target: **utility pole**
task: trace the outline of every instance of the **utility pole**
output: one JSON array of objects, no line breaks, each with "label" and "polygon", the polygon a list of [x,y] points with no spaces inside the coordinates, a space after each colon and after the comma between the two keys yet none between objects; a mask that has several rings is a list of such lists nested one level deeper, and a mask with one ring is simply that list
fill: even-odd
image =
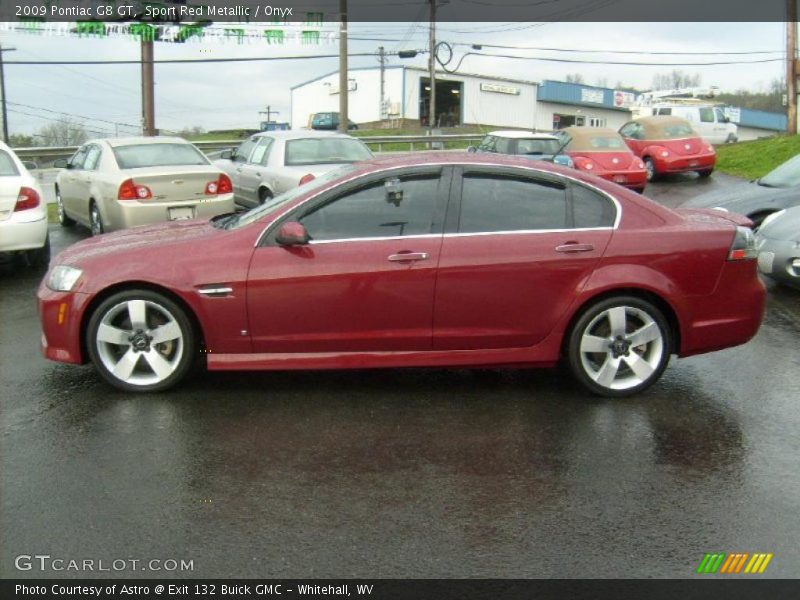
[{"label": "utility pole", "polygon": [[341,23],[340,28],[339,59],[339,125],[338,130],[343,133],[348,133],[348,97],[349,93],[348,86],[348,70],[347,17],[347,0],[339,0],[340,14]]},{"label": "utility pole", "polygon": [[797,12],[797,0],[787,0],[787,68],[786,75],[787,97],[787,123],[788,133],[794,135],[798,133],[797,124]]},{"label": "utility pole", "polygon": [[267,105],[266,110],[267,111],[259,111],[259,114],[266,114],[267,116],[267,123],[271,122],[271,116],[279,114],[280,111],[272,111],[271,109],[271,105]]},{"label": "utility pole", "polygon": [[385,48],[381,45],[378,50],[380,65],[380,109],[379,116],[380,120],[384,119],[386,114],[385,107],[385,65],[386,61]]},{"label": "utility pole", "polygon": [[428,126],[431,133],[435,125],[435,97],[436,93],[435,74],[435,48],[436,44],[435,33],[436,9],[436,0],[430,0],[430,23],[429,46],[429,70],[430,88],[429,105]]},{"label": "utility pole", "polygon": [[3,57],[4,52],[16,51],[16,48],[4,48],[0,45],[0,93],[2,96],[2,110],[3,132],[3,142],[8,143],[9,141],[6,94],[4,74]]},{"label": "utility pole", "polygon": [[154,82],[154,43],[152,39],[147,39],[143,36],[141,42],[141,74],[142,96],[142,110],[143,136],[156,136],[155,117]]}]

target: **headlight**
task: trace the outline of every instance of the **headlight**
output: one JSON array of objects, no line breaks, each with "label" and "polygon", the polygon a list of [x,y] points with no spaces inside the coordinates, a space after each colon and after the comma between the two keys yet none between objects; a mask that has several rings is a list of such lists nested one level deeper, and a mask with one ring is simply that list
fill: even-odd
[{"label": "headlight", "polygon": [[669,156],[670,155],[668,151],[664,150],[665,151],[661,151],[660,155],[665,158]]},{"label": "headlight", "polygon": [[777,211],[770,214],[762,220],[760,228],[762,229],[785,213],[786,211],[784,208],[783,210]]},{"label": "headlight", "polygon": [[53,268],[47,282],[47,287],[55,291],[59,291],[66,292],[71,291],[75,284],[82,274],[82,270],[70,266],[60,265]]}]

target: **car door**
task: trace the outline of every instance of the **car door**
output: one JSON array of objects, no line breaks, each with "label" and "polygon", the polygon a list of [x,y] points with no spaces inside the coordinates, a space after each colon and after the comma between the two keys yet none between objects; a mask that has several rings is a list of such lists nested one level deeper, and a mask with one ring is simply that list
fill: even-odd
[{"label": "car door", "polygon": [[248,201],[248,196],[246,192],[243,188],[241,178],[243,165],[247,163],[253,150],[258,142],[259,138],[254,136],[244,142],[235,150],[230,159],[233,164],[230,174],[234,190],[235,201],[244,206],[252,206],[252,202]]},{"label": "car door", "polygon": [[68,167],[60,173],[59,180],[59,190],[64,208],[66,212],[82,221],[86,220],[88,216],[78,213],[79,207],[77,201],[80,195],[80,179],[84,162],[91,145],[87,144],[79,148],[73,156],[68,160]]},{"label": "car door", "polygon": [[95,197],[94,188],[96,181],[97,168],[98,168],[102,154],[102,150],[100,146],[96,144],[90,144],[82,167],[76,174],[77,178],[75,205],[77,214],[81,215],[88,223],[89,219],[89,205],[92,198],[100,205],[101,214],[105,217],[106,213],[105,207],[101,206],[103,201],[102,197]]},{"label": "car door", "polygon": [[634,154],[640,157],[642,156],[642,152],[648,143],[643,140],[644,136],[644,131],[641,125],[635,122],[629,122],[620,129],[619,132],[622,136],[625,142]]},{"label": "car door", "polygon": [[568,309],[605,251],[617,219],[617,203],[603,193],[552,175],[517,169],[494,169],[470,167],[454,174],[453,201],[448,209],[440,261],[434,308],[434,350],[530,347],[542,341]]},{"label": "car door", "polygon": [[256,206],[261,203],[259,193],[262,183],[266,177],[266,173],[265,160],[274,141],[274,138],[267,136],[261,136],[246,161],[241,163],[238,168],[238,176],[240,196],[247,206]]},{"label": "car door", "polygon": [[248,278],[247,302],[252,344],[256,353],[296,353],[374,351],[422,351],[431,349],[433,301],[437,266],[442,239],[442,217],[450,180],[450,169],[428,167],[420,170],[403,170],[362,179],[297,209],[282,220],[302,222],[312,239],[307,246],[282,247],[274,241],[275,225],[253,254]]}]

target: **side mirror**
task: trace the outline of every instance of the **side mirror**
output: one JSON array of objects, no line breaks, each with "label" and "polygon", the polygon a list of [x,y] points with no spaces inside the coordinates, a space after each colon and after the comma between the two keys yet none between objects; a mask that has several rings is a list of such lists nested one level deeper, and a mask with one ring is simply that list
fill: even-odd
[{"label": "side mirror", "polygon": [[72,167],[71,166],[67,159],[63,158],[59,158],[61,159],[56,159],[53,163],[53,168],[64,168],[68,169]]},{"label": "side mirror", "polygon": [[37,163],[34,161],[24,160],[22,162],[26,169],[31,170],[36,170],[39,168]]},{"label": "side mirror", "polygon": [[227,149],[220,152],[219,157],[220,159],[224,159],[231,160],[234,152],[233,149]]},{"label": "side mirror", "polygon": [[281,225],[275,238],[277,243],[283,246],[291,246],[306,245],[309,243],[310,237],[305,227],[300,222],[290,221]]},{"label": "side mirror", "polygon": [[471,146],[471,145],[467,147],[466,151],[469,153],[475,153],[477,152],[477,148],[475,146]]}]

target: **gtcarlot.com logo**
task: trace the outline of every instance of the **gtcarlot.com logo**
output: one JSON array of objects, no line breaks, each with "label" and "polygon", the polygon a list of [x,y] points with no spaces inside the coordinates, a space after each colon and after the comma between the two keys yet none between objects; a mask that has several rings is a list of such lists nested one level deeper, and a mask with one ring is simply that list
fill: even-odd
[{"label": "gtcarlot.com logo", "polygon": [[49,571],[96,572],[147,571],[194,571],[193,560],[175,559],[82,559],[55,558],[49,555],[37,554],[35,555],[19,555],[14,559],[15,568],[20,571]]},{"label": "gtcarlot.com logo", "polygon": [[763,574],[767,567],[773,557],[772,553],[745,553],[706,553],[696,570],[697,574]]}]

